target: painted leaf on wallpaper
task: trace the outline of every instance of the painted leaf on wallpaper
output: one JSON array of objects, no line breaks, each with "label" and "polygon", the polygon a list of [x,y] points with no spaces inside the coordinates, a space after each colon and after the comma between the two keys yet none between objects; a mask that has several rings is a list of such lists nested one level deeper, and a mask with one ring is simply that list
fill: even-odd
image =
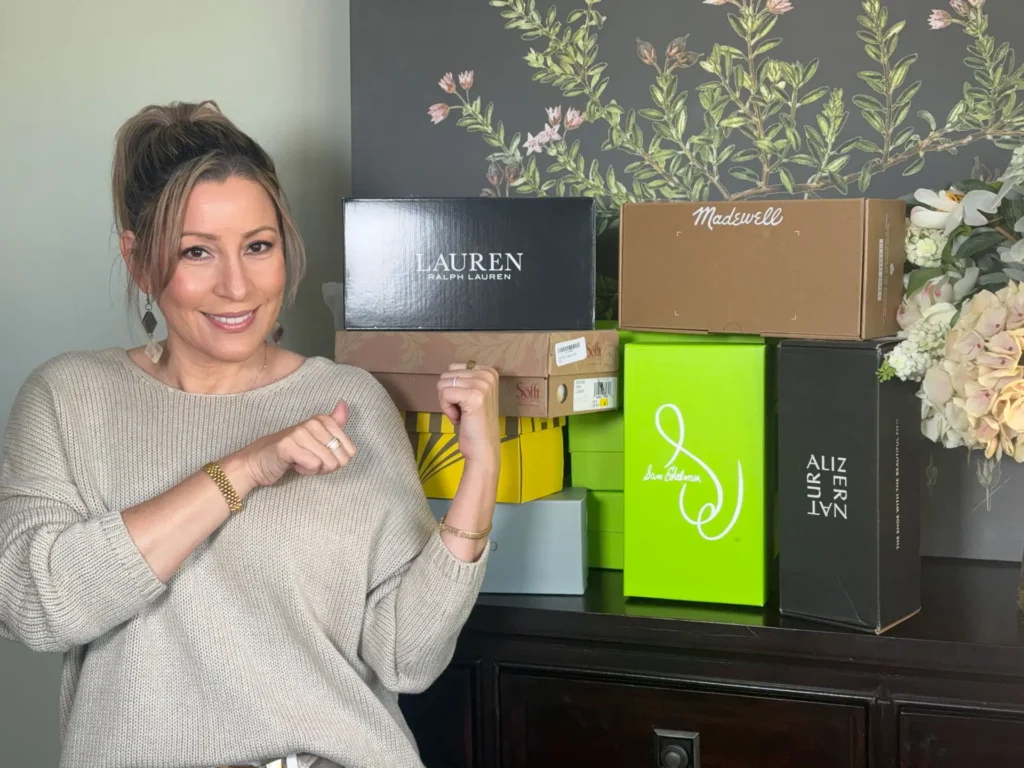
[{"label": "painted leaf on wallpaper", "polygon": [[[599,38],[607,20],[596,0],[562,14],[554,4],[542,9],[535,0],[488,0],[505,25],[531,46],[524,58],[524,74],[558,91],[546,113],[514,133],[495,117],[495,103],[478,95],[486,86],[467,68],[456,77],[446,72],[438,84],[448,99],[430,106],[427,114],[435,125],[451,117],[458,126],[478,136],[490,150],[482,160],[486,169],[484,195],[585,195],[597,199],[600,231],[617,224],[618,208],[624,202],[667,200],[740,200],[775,195],[814,197],[829,193],[867,192],[874,176],[893,168],[909,177],[923,170],[930,154],[952,152],[983,139],[1008,149],[1024,143],[1024,104],[1017,101],[1024,84],[1024,66],[1017,67],[1013,50],[990,34],[985,0],[953,0],[950,11],[934,10],[929,18],[910,20],[949,35],[953,26],[966,37],[965,64],[971,75],[943,120],[912,105],[923,81],[914,77],[918,54],[900,51],[901,34],[909,21],[892,19],[882,0],[863,0],[855,22],[866,66],[858,72],[859,93],[815,83],[820,61],[786,61],[783,35],[788,15],[801,13],[791,0],[704,0],[708,13],[723,13],[736,40],[694,48],[688,34],[674,38],[661,53],[649,40],[636,39],[636,55],[651,71],[648,105],[624,105],[611,96],[608,63],[600,59]],[[604,138],[597,157],[586,157],[577,135],[599,130]],[[679,85],[679,74],[695,66],[708,74],[692,93]],[[852,137],[847,127],[852,108],[857,110],[870,132]],[[614,281],[605,279],[604,297],[615,297]],[[612,162],[623,155],[628,162],[619,173]]]}]

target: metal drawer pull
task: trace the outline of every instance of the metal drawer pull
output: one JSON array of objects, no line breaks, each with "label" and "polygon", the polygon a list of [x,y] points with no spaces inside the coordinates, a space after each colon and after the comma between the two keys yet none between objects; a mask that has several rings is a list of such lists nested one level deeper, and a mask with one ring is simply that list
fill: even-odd
[{"label": "metal drawer pull", "polygon": [[659,729],[654,729],[655,768],[700,768],[699,739],[699,733],[687,731],[674,731]]}]

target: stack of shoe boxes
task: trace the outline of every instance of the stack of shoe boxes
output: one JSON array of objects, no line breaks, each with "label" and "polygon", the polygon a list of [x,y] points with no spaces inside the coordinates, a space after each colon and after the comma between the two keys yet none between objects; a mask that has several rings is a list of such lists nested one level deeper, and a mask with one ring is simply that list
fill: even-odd
[{"label": "stack of shoe boxes", "polygon": [[587,497],[584,489],[564,488],[564,431],[567,415],[615,409],[618,404],[618,336],[594,328],[595,209],[592,199],[410,198],[386,200],[350,200],[345,203],[346,242],[345,321],[336,338],[335,361],[363,368],[377,377],[403,414],[424,489],[436,518],[445,514],[461,480],[464,462],[458,448],[458,427],[439,412],[437,381],[453,362],[495,367],[500,375],[498,399],[501,439],[501,469],[484,592],[582,594],[587,584]]}]

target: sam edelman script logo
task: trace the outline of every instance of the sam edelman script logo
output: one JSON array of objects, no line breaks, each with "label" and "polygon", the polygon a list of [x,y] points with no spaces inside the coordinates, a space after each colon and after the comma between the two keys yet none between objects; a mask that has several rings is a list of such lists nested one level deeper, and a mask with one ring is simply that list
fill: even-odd
[{"label": "sam edelman script logo", "polygon": [[462,252],[427,254],[417,252],[417,272],[426,274],[429,280],[509,280],[522,271],[523,253],[519,252]]}]

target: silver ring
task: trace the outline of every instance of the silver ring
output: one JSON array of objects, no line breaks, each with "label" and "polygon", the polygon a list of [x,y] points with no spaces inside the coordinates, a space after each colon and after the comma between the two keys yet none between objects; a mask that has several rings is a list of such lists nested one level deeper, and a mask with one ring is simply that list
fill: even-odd
[{"label": "silver ring", "polygon": [[453,377],[452,383],[452,387],[456,387],[457,385],[458,377],[457,375]]},{"label": "silver ring", "polygon": [[341,441],[335,437],[330,440],[325,447],[333,453],[341,446]]}]

